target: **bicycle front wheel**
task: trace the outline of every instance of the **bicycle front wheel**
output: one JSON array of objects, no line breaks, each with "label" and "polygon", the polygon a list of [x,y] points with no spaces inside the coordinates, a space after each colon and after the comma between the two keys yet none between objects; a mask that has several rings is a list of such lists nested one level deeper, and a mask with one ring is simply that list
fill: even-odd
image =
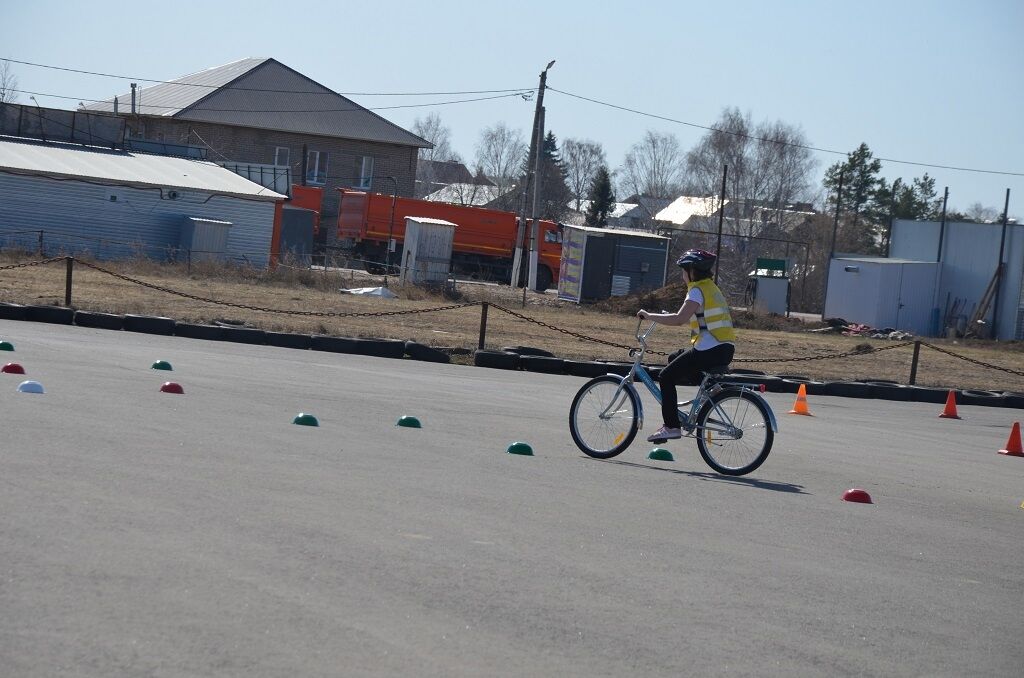
[{"label": "bicycle front wheel", "polygon": [[594,458],[605,459],[616,456],[627,448],[636,436],[639,424],[639,407],[638,396],[630,385],[623,385],[621,378],[609,375],[594,378],[586,383],[575,396],[570,409],[569,426],[573,440],[584,453]]},{"label": "bicycle front wheel", "polygon": [[716,395],[703,405],[697,416],[697,428],[695,432],[700,453],[707,464],[720,474],[736,476],[748,474],[758,468],[766,459],[772,447],[774,436],[766,403],[756,395],[739,389],[728,389]]}]

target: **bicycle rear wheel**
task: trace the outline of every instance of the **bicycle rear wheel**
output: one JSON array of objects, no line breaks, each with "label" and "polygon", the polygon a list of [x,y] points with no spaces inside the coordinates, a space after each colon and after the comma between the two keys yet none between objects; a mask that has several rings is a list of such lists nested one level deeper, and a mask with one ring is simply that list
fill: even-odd
[{"label": "bicycle rear wheel", "polygon": [[774,438],[766,403],[756,395],[739,389],[727,389],[716,395],[703,405],[697,416],[697,428],[695,433],[700,454],[710,467],[721,474],[735,476],[748,474],[758,468],[766,459],[771,449]]},{"label": "bicycle rear wheel", "polygon": [[630,385],[624,385],[620,388],[621,378],[604,374],[586,383],[575,396],[570,409],[569,422],[570,432],[575,443],[584,453],[594,458],[605,459],[618,455],[630,445],[638,431],[640,411],[637,394]]}]

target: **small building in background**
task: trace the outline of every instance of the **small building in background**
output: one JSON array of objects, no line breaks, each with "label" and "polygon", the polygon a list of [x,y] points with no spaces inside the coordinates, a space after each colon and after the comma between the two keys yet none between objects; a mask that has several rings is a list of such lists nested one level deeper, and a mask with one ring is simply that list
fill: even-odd
[{"label": "small building in background", "polygon": [[451,262],[456,224],[445,220],[421,217],[407,217],[405,221],[404,242],[400,271],[400,282],[406,283],[444,286],[451,272]]},{"label": "small building in background", "polygon": [[669,238],[641,232],[566,225],[563,232],[561,264],[558,287],[558,298],[577,303],[604,299],[613,296],[623,296],[664,286],[666,280]]},{"label": "small building in background", "polygon": [[903,259],[846,255],[838,255],[831,260],[824,309],[824,318],[841,318],[852,323],[862,324],[877,329],[890,329],[910,332],[917,335],[931,335],[932,305],[940,268],[938,263]]},{"label": "small building in background", "polygon": [[279,230],[281,207],[286,196],[256,184],[212,162],[82,145],[0,137],[0,241],[8,246],[21,246],[44,254],[65,253],[87,253],[101,260],[142,256],[158,260],[180,259],[189,256],[188,245],[199,235],[204,250],[215,245],[217,258],[262,267],[268,265]]}]

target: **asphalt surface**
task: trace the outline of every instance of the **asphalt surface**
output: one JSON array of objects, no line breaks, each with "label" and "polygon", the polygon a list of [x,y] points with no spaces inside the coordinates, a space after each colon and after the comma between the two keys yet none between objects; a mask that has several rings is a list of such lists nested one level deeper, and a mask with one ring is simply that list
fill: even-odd
[{"label": "asphalt surface", "polygon": [[[676,462],[647,461],[644,437],[660,422],[648,421],[638,443],[611,462],[588,459],[574,447],[567,430],[567,408],[582,379],[15,322],[0,320],[0,337],[16,345],[0,362],[18,361],[28,375],[0,374],[0,671],[2,676],[804,676],[1020,676],[1024,658],[1020,621],[1024,599],[1024,460],[997,454],[1022,410],[961,406],[962,420],[938,419],[939,405],[811,397],[812,418],[787,416],[793,396],[768,394],[781,426],[771,458],[753,475],[733,480],[705,467],[692,441],[668,443]],[[874,505],[840,501],[850,487],[866,488]],[[529,441],[536,457],[505,454],[509,442]],[[45,395],[15,392],[21,379],[39,380]],[[319,428],[292,425],[299,411],[317,415]],[[394,425],[402,414],[420,418],[422,430]],[[158,392],[166,379],[181,383],[184,396]],[[149,369],[158,358],[172,362],[173,373]]]}]

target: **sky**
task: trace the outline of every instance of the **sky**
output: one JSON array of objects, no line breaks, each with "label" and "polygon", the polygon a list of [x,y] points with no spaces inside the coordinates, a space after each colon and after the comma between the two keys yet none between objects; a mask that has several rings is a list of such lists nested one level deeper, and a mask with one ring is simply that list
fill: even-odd
[{"label": "sky", "polygon": [[[501,121],[526,133],[532,123],[535,103],[515,96],[453,104],[443,102],[494,95],[392,96],[396,93],[454,92],[536,88],[541,70],[554,58],[545,98],[547,128],[558,137],[599,141],[613,171],[647,130],[675,134],[684,150],[694,146],[715,122],[726,107],[737,107],[756,122],[779,121],[800,128],[817,151],[816,188],[825,169],[864,141],[883,162],[882,175],[888,179],[934,176],[940,194],[948,185],[950,209],[965,210],[975,202],[1002,211],[1006,189],[1011,189],[1009,215],[1024,217],[1024,0],[752,1],[548,2],[330,2],[307,4],[178,0],[173,3],[0,0],[0,57],[120,76],[111,78],[11,63],[20,90],[72,98],[35,95],[40,105],[74,109],[80,100],[108,98],[128,91],[132,79],[170,79],[246,57],[272,57],[324,85],[366,107],[433,105],[377,111],[405,129],[434,111],[451,130],[454,150],[470,161],[482,129]],[[564,92],[679,121],[671,122],[577,99]],[[962,171],[905,164],[909,162],[986,171]]]}]

